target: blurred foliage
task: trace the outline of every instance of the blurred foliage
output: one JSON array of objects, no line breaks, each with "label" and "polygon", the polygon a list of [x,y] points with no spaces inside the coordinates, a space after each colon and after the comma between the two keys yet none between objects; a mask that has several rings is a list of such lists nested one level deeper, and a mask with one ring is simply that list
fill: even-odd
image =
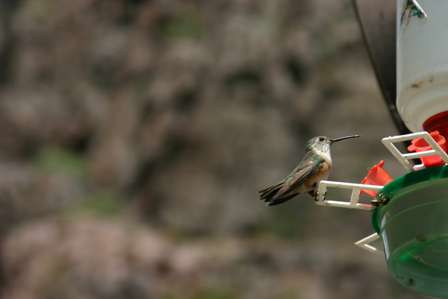
[{"label": "blurred foliage", "polygon": [[182,10],[173,16],[169,17],[162,21],[159,29],[161,34],[165,38],[175,40],[184,38],[193,39],[198,39],[203,38],[206,32],[204,26],[201,22],[201,16],[196,9],[192,8],[188,8]]},{"label": "blurred foliage", "polygon": [[263,228],[264,233],[274,236],[281,239],[290,240],[299,240],[303,238],[305,231],[303,228],[303,221],[301,226],[300,222],[304,219],[299,219],[298,215],[299,215],[295,209],[287,208],[279,208],[275,209],[272,209],[273,211],[264,225]]},{"label": "blurred foliage", "polygon": [[74,217],[83,215],[87,215],[99,217],[107,217],[107,218],[120,216],[127,207],[127,202],[120,198],[119,194],[115,193],[111,191],[98,191],[91,193],[74,206],[67,210],[67,215]]},{"label": "blurred foliage", "polygon": [[230,290],[220,289],[206,289],[200,291],[191,298],[194,299],[238,299],[238,296],[235,296]]},{"label": "blurred foliage", "polygon": [[49,174],[58,175],[56,174],[73,176],[81,178],[86,177],[87,173],[87,162],[85,157],[79,153],[73,152],[68,149],[60,147],[52,146],[46,146],[41,149],[38,153],[33,163],[38,172]]}]

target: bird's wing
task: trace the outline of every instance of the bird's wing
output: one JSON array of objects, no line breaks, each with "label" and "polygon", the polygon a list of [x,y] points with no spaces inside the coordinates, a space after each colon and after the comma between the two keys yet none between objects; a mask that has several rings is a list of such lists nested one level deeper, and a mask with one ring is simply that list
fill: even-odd
[{"label": "bird's wing", "polygon": [[296,188],[303,184],[306,178],[313,175],[318,171],[319,165],[322,161],[322,159],[316,159],[311,152],[308,152],[303,158],[297,167],[285,178],[284,183],[282,187],[275,196],[277,198],[286,194],[292,191],[296,191]]}]

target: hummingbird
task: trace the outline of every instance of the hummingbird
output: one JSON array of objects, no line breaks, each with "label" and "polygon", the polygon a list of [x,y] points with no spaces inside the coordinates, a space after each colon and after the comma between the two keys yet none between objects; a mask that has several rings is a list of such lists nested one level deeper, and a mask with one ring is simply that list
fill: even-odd
[{"label": "hummingbird", "polygon": [[325,136],[318,136],[308,140],[304,156],[295,169],[284,179],[278,183],[263,189],[259,191],[260,199],[264,201],[269,206],[280,204],[302,193],[308,192],[312,197],[316,197],[316,188],[319,181],[328,178],[332,165],[331,151],[330,147],[333,143],[352,138],[361,137],[358,135],[352,135],[333,139]]}]

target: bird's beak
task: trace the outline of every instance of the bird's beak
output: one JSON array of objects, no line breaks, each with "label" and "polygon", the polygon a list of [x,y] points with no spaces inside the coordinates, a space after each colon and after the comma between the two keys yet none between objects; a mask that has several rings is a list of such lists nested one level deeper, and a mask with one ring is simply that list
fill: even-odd
[{"label": "bird's beak", "polygon": [[338,138],[332,139],[330,139],[330,143],[332,143],[340,141],[347,139],[353,138],[357,138],[361,136],[356,134],[354,135],[352,135]]}]

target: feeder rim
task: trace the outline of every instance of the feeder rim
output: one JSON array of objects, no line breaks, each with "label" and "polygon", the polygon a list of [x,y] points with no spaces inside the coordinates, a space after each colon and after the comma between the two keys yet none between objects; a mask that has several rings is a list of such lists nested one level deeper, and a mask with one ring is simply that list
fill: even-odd
[{"label": "feeder rim", "polygon": [[402,176],[397,178],[393,181],[384,186],[377,194],[377,198],[382,199],[388,199],[388,203],[382,206],[378,207],[373,210],[372,217],[372,225],[375,231],[380,235],[380,223],[383,216],[387,211],[389,209],[390,205],[397,197],[396,195],[405,189],[409,187],[414,186],[421,183],[426,183],[433,180],[444,179],[448,178],[448,165],[443,165],[445,166],[427,168],[417,171],[410,172]]}]

